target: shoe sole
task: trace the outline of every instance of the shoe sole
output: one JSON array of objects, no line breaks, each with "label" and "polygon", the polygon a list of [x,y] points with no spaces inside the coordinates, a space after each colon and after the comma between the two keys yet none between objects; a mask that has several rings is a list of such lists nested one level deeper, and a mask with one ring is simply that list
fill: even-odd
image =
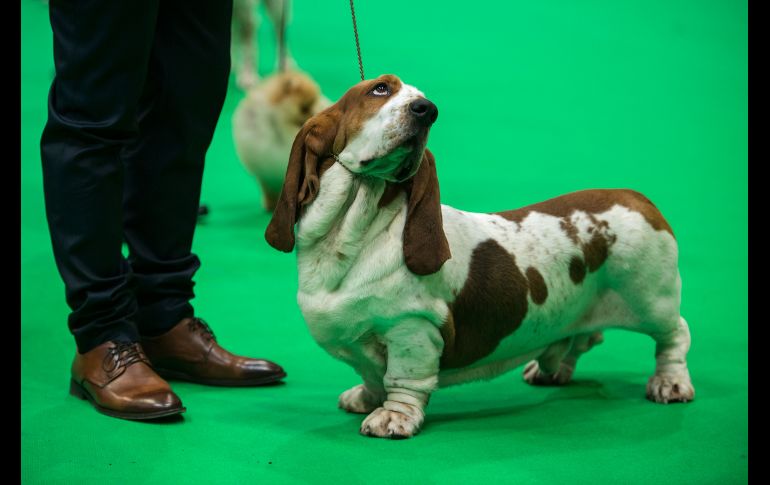
[{"label": "shoe sole", "polygon": [[262,378],[230,380],[224,379],[212,379],[195,377],[178,371],[169,370],[155,367],[154,370],[158,375],[167,380],[179,380],[198,384],[225,387],[252,387],[272,384],[280,381],[288,375],[284,372],[274,375],[262,377]]},{"label": "shoe sole", "polygon": [[90,402],[95,409],[102,414],[112,417],[129,420],[150,420],[162,418],[184,413],[187,409],[184,407],[153,412],[149,413],[135,413],[116,411],[99,405],[87,391],[79,384],[75,381],[71,379],[70,386],[70,395]]}]

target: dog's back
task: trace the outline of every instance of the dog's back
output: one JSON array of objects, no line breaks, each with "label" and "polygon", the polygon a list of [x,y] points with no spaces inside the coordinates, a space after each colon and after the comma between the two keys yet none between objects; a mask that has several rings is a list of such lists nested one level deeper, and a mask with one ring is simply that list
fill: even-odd
[{"label": "dog's back", "polygon": [[444,207],[445,229],[453,256],[442,271],[449,272],[448,282],[457,296],[449,303],[450,313],[441,331],[446,343],[440,365],[447,376],[456,376],[444,382],[460,382],[459,372],[453,369],[470,368],[469,376],[480,377],[478,369],[487,366],[491,372],[501,371],[500,362],[574,336],[598,331],[608,327],[623,327],[641,331],[675,329],[679,323],[679,277],[677,269],[677,246],[670,227],[655,206],[644,195],[628,190],[589,190],[569,194],[519,209],[491,214],[475,214]]}]

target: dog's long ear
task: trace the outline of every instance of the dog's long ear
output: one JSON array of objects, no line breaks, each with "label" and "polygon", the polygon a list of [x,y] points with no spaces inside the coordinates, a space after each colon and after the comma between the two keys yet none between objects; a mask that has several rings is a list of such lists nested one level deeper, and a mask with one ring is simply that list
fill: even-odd
[{"label": "dog's long ear", "polygon": [[407,214],[403,237],[403,249],[406,264],[410,271],[418,275],[426,275],[438,272],[444,262],[451,257],[450,248],[443,229],[439,189],[434,157],[430,151],[426,149],[419,168],[407,188],[408,201]]},{"label": "dog's long ear", "polygon": [[319,190],[319,168],[331,155],[331,150],[340,114],[331,108],[320,113],[306,122],[296,137],[292,146],[284,183],[271,220],[265,232],[265,238],[272,247],[284,252],[291,252],[295,244],[294,226],[299,216],[300,209],[314,200]]}]

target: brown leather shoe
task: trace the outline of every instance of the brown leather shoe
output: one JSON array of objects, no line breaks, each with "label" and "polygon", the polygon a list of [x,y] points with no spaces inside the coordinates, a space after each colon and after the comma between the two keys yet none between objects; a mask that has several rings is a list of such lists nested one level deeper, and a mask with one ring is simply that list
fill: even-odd
[{"label": "brown leather shoe", "polygon": [[287,375],[279,365],[266,360],[248,358],[234,355],[220,346],[209,326],[200,318],[186,318],[166,333],[157,337],[142,337],[142,343],[146,353],[158,374],[168,379],[175,379],[216,386],[257,386],[277,382]]},{"label": "brown leather shoe", "polygon": [[145,420],[159,418],[181,413],[186,410],[167,382],[153,371],[139,343],[124,343],[107,342],[83,354],[77,353],[72,364],[70,394],[84,400],[88,400],[100,412],[109,416],[134,420]]}]

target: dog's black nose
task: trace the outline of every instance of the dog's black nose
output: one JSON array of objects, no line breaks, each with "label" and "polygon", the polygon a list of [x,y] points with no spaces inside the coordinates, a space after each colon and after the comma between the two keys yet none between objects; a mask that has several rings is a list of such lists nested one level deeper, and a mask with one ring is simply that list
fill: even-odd
[{"label": "dog's black nose", "polygon": [[436,121],[438,114],[438,109],[432,102],[424,98],[420,98],[410,103],[409,108],[410,112],[415,116],[420,123],[428,127]]}]

